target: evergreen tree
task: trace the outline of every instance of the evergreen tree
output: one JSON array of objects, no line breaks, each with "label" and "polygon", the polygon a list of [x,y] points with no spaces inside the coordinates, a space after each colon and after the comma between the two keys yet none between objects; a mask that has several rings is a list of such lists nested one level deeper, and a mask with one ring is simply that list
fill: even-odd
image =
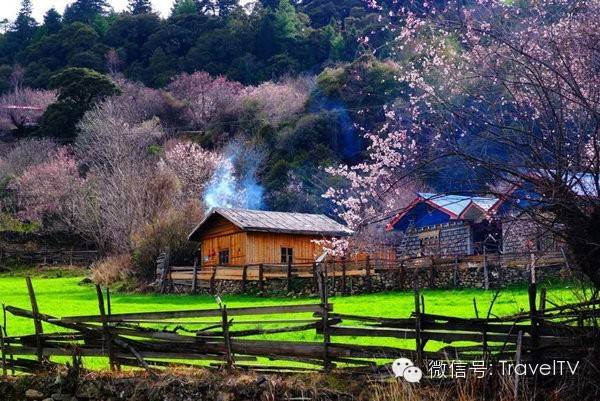
[{"label": "evergreen tree", "polygon": [[109,96],[119,94],[120,90],[107,76],[86,68],[68,68],[51,77],[49,87],[58,90],[58,97],[56,102],[51,104],[43,114],[40,134],[68,139],[73,139],[76,135],[77,124],[83,115],[97,102]]},{"label": "evergreen tree", "polygon": [[16,19],[11,30],[16,34],[16,38],[20,41],[21,46],[30,41],[37,25],[36,21],[32,18],[32,4],[31,0],[22,0],[20,9]]},{"label": "evergreen tree", "polygon": [[280,0],[274,15],[274,33],[277,39],[293,39],[297,38],[301,35],[304,28],[303,24],[298,15],[295,8],[289,0]]},{"label": "evergreen tree", "polygon": [[260,0],[260,2],[264,8],[276,9],[279,4],[279,0]]},{"label": "evergreen tree", "polygon": [[171,9],[171,16],[176,16],[188,14],[197,14],[199,6],[199,1],[193,0],[175,0],[175,1]]},{"label": "evergreen tree", "polygon": [[224,17],[228,17],[233,9],[238,5],[238,0],[217,0],[216,4],[217,6],[219,16]]},{"label": "evergreen tree", "polygon": [[61,20],[61,16],[55,8],[50,8],[44,16],[44,21],[43,26],[47,34],[53,34],[58,32],[61,28],[62,24]]},{"label": "evergreen tree", "polygon": [[194,1],[196,8],[197,13],[203,15],[215,15],[216,13],[216,4],[215,0],[194,0]]},{"label": "evergreen tree", "polygon": [[76,0],[73,4],[69,5],[65,10],[64,18],[65,22],[70,23],[78,21],[87,23],[91,23],[100,15],[105,15],[107,12],[108,5],[106,0]]},{"label": "evergreen tree", "polygon": [[152,6],[150,0],[130,0],[129,3],[129,10],[132,14],[136,15],[145,14],[149,14],[153,12]]}]

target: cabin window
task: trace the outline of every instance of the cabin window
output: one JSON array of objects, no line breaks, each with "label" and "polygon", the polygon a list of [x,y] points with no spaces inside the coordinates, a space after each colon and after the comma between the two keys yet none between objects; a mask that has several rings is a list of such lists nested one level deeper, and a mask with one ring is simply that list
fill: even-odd
[{"label": "cabin window", "polygon": [[229,249],[227,249],[219,251],[218,257],[218,261],[219,265],[224,265],[229,264]]},{"label": "cabin window", "polygon": [[293,259],[293,248],[281,247],[281,263],[292,263]]}]

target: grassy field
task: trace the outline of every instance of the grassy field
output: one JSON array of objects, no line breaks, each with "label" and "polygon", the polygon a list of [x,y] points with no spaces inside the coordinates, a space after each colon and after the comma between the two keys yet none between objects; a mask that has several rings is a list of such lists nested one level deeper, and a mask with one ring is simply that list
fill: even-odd
[{"label": "grassy field", "polygon": [[[33,283],[41,312],[61,317],[77,315],[98,314],[98,307],[95,289],[91,284],[80,284],[82,272],[62,269],[33,274]],[[348,296],[338,296],[330,298],[335,312],[362,315],[394,317],[408,317],[414,308],[413,292],[387,292],[383,293]],[[113,313],[187,309],[210,309],[218,307],[213,297],[206,295],[173,295],[113,293],[110,298]],[[440,314],[468,317],[474,317],[473,299],[476,299],[480,314],[486,313],[494,292],[475,289],[462,289],[460,290],[423,290],[426,312]],[[0,275],[0,303],[30,309],[30,305],[23,272],[14,272]],[[222,300],[230,307],[311,303],[319,302],[318,298],[302,297],[263,297],[234,295],[223,295]],[[528,306],[526,286],[515,286],[502,291],[494,306],[493,313],[499,315],[515,313]],[[577,291],[566,284],[556,283],[548,286],[548,300],[559,303],[569,302],[578,298]],[[15,317],[9,314],[7,325],[8,335],[29,334],[34,332],[32,320]],[[333,341],[369,344],[378,344],[414,347],[414,341],[377,338],[375,339],[344,337]],[[319,341],[320,337],[312,329],[304,332],[270,335],[269,338],[310,341]],[[434,350],[441,345],[431,341],[427,347]],[[45,331],[57,330],[54,326],[45,325]],[[311,315],[294,315],[294,318],[307,318]],[[265,320],[278,318],[275,316],[264,316]]]}]

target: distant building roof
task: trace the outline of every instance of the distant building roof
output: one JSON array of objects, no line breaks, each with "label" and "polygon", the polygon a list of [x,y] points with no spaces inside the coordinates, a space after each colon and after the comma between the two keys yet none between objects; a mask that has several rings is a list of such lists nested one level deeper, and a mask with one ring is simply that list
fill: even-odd
[{"label": "distant building roof", "polygon": [[457,195],[448,195],[429,193],[418,193],[419,197],[445,210],[450,212],[455,216],[459,216],[472,202],[486,212],[494,206],[498,202],[498,198],[488,197],[469,196]]},{"label": "distant building roof", "polygon": [[446,219],[458,219],[463,218],[463,214],[469,210],[480,210],[479,214],[484,215],[492,211],[494,207],[499,201],[499,199],[491,197],[470,196],[458,195],[450,195],[430,193],[417,193],[416,199],[401,212],[392,219],[387,226],[387,230],[392,230],[397,223],[411,212],[418,205],[427,204],[432,208],[447,215]]},{"label": "distant building roof", "polygon": [[189,240],[197,240],[203,227],[212,216],[219,215],[226,219],[244,231],[261,232],[270,232],[309,235],[342,236],[352,234],[352,230],[324,215],[320,214],[294,213],[230,208],[212,208],[188,237]]}]

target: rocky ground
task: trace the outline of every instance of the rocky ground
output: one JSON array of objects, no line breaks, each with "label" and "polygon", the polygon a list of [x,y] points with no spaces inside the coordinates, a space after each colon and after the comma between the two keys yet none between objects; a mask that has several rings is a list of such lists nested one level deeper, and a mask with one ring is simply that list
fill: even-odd
[{"label": "rocky ground", "polygon": [[337,401],[369,399],[366,395],[362,397],[360,387],[350,388],[347,380],[333,376],[311,375],[295,376],[265,375],[254,373],[238,373],[232,374],[210,370],[194,370],[178,369],[163,372],[157,375],[153,375],[143,372],[115,373],[89,373],[73,374],[72,370],[64,370],[35,375],[26,375],[0,380],[0,400],[5,401],[22,401],[27,400],[50,401],[115,401],[119,400],[138,401],[198,401],[202,400],[219,401],[256,400],[266,401],[285,400],[302,400]]},{"label": "rocky ground", "polygon": [[417,384],[412,384],[386,376],[372,377],[326,374],[264,374],[240,371],[231,372],[205,369],[169,369],[156,373],[139,371],[131,372],[89,372],[71,368],[60,369],[34,375],[21,375],[0,379],[0,401],[217,401],[536,401],[597,401],[600,394],[595,375],[578,378],[574,381],[547,382],[522,379],[516,399],[511,380],[499,380],[497,376],[489,376],[493,380],[477,379],[436,381],[424,380]]}]

